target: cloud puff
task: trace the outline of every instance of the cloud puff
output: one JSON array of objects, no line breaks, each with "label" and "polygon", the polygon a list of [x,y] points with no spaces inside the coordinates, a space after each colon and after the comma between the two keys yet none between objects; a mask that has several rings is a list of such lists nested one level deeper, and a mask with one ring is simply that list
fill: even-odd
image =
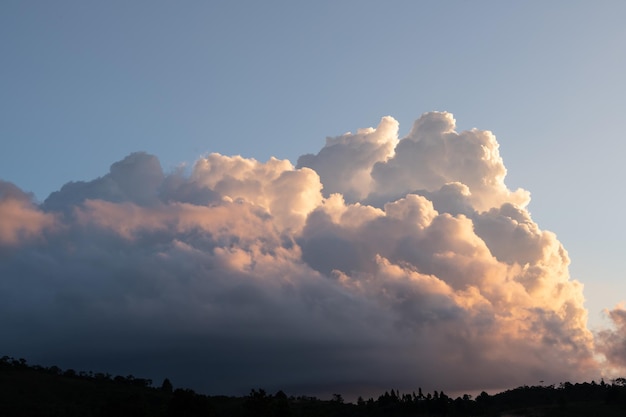
[{"label": "cloud puff", "polygon": [[55,224],[55,216],[39,211],[33,201],[33,197],[22,191],[14,185],[8,182],[0,180],[0,247],[5,246],[17,245],[22,242],[38,238],[47,229],[53,228]]},{"label": "cloud puff", "polygon": [[371,175],[374,181],[373,193],[388,198],[400,195],[409,191],[420,190],[434,191],[449,183],[458,182],[466,185],[470,192],[469,199],[478,210],[484,210],[509,202],[523,207],[529,202],[529,193],[523,190],[509,191],[504,182],[506,170],[498,150],[499,145],[491,132],[474,129],[457,133],[455,129],[455,120],[450,113],[442,112],[424,114],[414,124],[409,134],[398,143],[394,158],[376,163],[372,170]]},{"label": "cloud puff", "polygon": [[614,372],[609,372],[609,376],[621,376],[615,373],[626,371],[626,307],[621,304],[610,310],[605,311],[612,325],[612,328],[606,328],[597,332],[596,339],[597,349],[605,358],[608,365],[608,369],[612,369]]},{"label": "cloud puff", "polygon": [[301,156],[298,161],[298,167],[310,167],[318,173],[324,185],[324,192],[327,197],[333,193],[341,193],[346,200],[353,202],[364,198],[371,192],[372,184],[371,170],[374,164],[385,161],[392,156],[398,141],[398,136],[399,123],[391,117],[383,117],[377,128],[359,129],[356,134],[349,133],[333,138],[327,138],[325,147],[316,155],[310,154]]},{"label": "cloud puff", "polygon": [[425,113],[406,137],[398,139],[398,122],[385,116],[377,127],[329,139],[318,154],[301,156],[296,167],[284,160],[259,161],[213,153],[197,161],[189,175],[179,172],[164,174],[156,157],[138,152],[112,165],[110,172],[93,181],[68,183],[37,207],[26,194],[8,183],[0,183],[0,326],[4,329],[6,353],[64,366],[171,379],[209,393],[244,393],[254,386],[322,396],[333,392],[367,395],[391,388],[466,391],[597,377],[599,369],[593,358],[593,337],[587,329],[581,284],[569,278],[567,253],[554,234],[540,229],[525,208],[530,196],[525,190],[509,191],[504,182],[506,171],[493,133],[475,130],[457,133],[450,113]]}]

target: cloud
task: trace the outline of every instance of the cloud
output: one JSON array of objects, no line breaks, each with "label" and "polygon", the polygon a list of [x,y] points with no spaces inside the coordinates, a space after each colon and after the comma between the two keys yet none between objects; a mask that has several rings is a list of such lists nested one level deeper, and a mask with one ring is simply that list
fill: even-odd
[{"label": "cloud", "polygon": [[523,190],[509,191],[504,182],[506,171],[498,150],[499,145],[491,132],[474,129],[457,133],[455,129],[455,120],[451,114],[446,112],[426,113],[416,121],[408,135],[399,142],[392,158],[375,164],[371,173],[374,183],[372,194],[389,199],[416,190],[434,191],[449,183],[458,182],[466,185],[471,191],[469,199],[478,210],[484,210],[508,202],[524,207],[529,201],[529,193]]},{"label": "cloud", "polygon": [[372,395],[391,388],[411,391],[417,388],[469,391],[551,381],[580,380],[599,376],[599,366],[594,359],[593,336],[587,329],[582,284],[569,278],[567,253],[553,233],[539,229],[526,209],[530,194],[524,190],[509,191],[504,182],[506,172],[494,134],[476,129],[457,133],[450,113],[428,113],[419,118],[406,138],[397,138],[398,123],[387,115],[377,127],[329,139],[319,153],[302,156],[295,167],[288,161],[273,158],[266,162],[211,153],[197,161],[188,176],[182,172],[164,173],[156,156],[137,152],[112,165],[110,172],[92,181],[68,183],[38,206],[13,184],[0,183],[0,325],[4,330],[6,354],[28,357],[32,361],[68,367],[163,378],[209,393],[242,394],[255,387],[305,394]]},{"label": "cloud", "polygon": [[597,350],[604,356],[609,368],[615,370],[608,375],[612,376],[622,376],[615,373],[626,371],[626,308],[621,304],[610,310],[604,310],[611,323],[612,327],[598,331],[596,336]]},{"label": "cloud", "polygon": [[360,200],[368,195],[372,187],[371,171],[374,164],[385,161],[394,154],[394,149],[398,141],[397,137],[399,126],[398,122],[390,116],[385,116],[377,128],[359,129],[356,134],[349,133],[333,138],[327,138],[325,147],[316,155],[309,154],[301,156],[298,161],[298,167],[310,167],[318,173],[324,185],[324,192],[327,197],[335,192],[343,195],[345,199],[352,202]]},{"label": "cloud", "polygon": [[89,182],[80,181],[67,183],[58,191],[53,193],[45,200],[42,209],[50,211],[70,208],[87,199],[99,199],[118,203],[125,202],[131,202],[141,205],[147,205],[154,204],[158,198],[158,189],[164,179],[164,175],[160,163],[156,157],[142,152],[136,152],[111,165],[110,172],[102,177]]},{"label": "cloud", "polygon": [[12,183],[0,180],[0,220],[0,247],[7,246],[17,245],[22,242],[40,238],[45,230],[53,228],[55,224],[55,215],[44,213],[39,210],[34,203],[32,195],[25,193]]}]

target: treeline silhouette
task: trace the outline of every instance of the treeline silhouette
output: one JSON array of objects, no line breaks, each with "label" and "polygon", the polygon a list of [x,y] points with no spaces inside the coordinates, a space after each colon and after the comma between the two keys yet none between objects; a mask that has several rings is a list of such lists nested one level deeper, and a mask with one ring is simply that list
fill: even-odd
[{"label": "treeline silhouette", "polygon": [[156,387],[150,379],[127,376],[113,376],[107,373],[77,372],[71,369],[63,370],[56,366],[45,367],[27,364],[26,360],[5,356],[0,359],[0,416],[80,417],[103,416],[172,417],[176,416],[283,417],[350,416],[358,417],[399,416],[503,416],[507,415],[528,416],[626,416],[626,379],[618,378],[609,382],[562,383],[557,386],[553,385],[524,386],[492,395],[483,392],[475,398],[467,394],[453,399],[440,390],[424,394],[420,387],[417,392],[403,393],[393,389],[375,398],[364,399],[359,397],[356,403],[346,403],[341,394],[334,394],[331,399],[325,400],[307,396],[289,396],[282,391],[271,394],[262,389],[252,389],[249,395],[242,397],[201,395],[190,389],[176,388],[167,378]]}]

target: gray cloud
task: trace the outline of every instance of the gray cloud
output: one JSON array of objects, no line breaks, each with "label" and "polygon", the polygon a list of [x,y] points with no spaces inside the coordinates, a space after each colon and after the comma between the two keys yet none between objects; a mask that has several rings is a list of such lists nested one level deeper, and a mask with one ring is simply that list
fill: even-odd
[{"label": "gray cloud", "polygon": [[113,164],[109,173],[93,181],[68,183],[37,207],[32,198],[10,183],[0,182],[0,317],[5,353],[45,364],[162,378],[209,393],[245,393],[251,388],[282,389],[290,393],[368,395],[392,388],[411,391],[417,388],[469,391],[548,381],[579,380],[599,376],[599,365],[593,358],[593,337],[587,329],[582,285],[569,277],[567,253],[554,234],[540,229],[526,209],[528,192],[508,190],[504,182],[506,172],[493,134],[481,130],[456,133],[452,114],[427,113],[416,122],[408,136],[399,140],[397,121],[385,116],[379,126],[329,139],[319,154],[301,156],[297,166],[274,158],[264,163],[251,159],[211,154],[197,161],[190,173],[163,173],[158,158],[139,152]]},{"label": "gray cloud", "polygon": [[597,332],[596,337],[597,350],[604,356],[607,363],[608,375],[606,375],[611,377],[622,376],[624,371],[626,371],[626,310],[623,305],[619,305],[612,309],[605,311],[612,325],[612,327],[601,330]]}]

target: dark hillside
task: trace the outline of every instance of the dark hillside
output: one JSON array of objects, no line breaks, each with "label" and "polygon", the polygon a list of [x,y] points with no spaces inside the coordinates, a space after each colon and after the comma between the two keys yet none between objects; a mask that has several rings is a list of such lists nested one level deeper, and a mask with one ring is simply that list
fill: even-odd
[{"label": "dark hillside", "polygon": [[175,389],[168,379],[155,386],[151,380],[128,376],[113,376],[102,373],[65,371],[55,366],[47,367],[28,365],[25,360],[6,357],[0,358],[0,416],[27,417],[67,417],[136,416],[140,417],[207,416],[313,417],[320,416],[391,417],[428,416],[552,416],[557,417],[598,416],[609,417],[626,415],[626,379],[620,377],[610,383],[563,383],[558,386],[525,386],[492,395],[483,393],[474,399],[467,395],[454,399],[441,392],[423,394],[421,390],[408,394],[391,390],[374,399],[359,398],[356,404],[345,403],[341,395],[336,393],[331,400],[321,400],[314,397],[291,397],[280,391],[274,394],[253,389],[247,397],[205,396],[188,389]]}]

